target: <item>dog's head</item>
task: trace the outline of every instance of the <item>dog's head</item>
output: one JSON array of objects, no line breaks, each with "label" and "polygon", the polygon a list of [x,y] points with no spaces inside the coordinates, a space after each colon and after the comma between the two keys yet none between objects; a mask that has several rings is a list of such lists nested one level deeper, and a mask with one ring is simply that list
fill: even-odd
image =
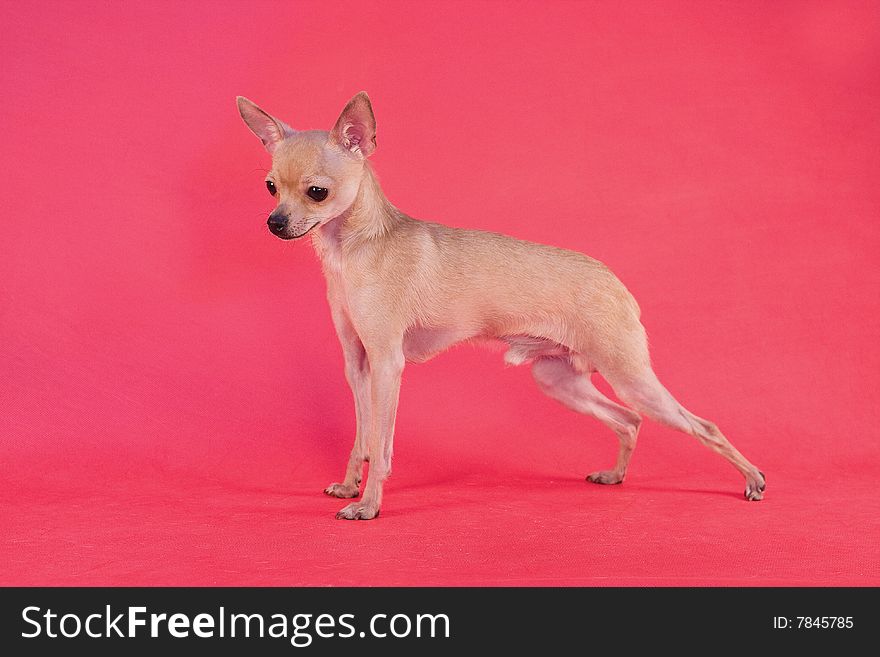
[{"label": "dog's head", "polygon": [[375,149],[376,126],[370,101],[365,91],[351,98],[331,131],[297,131],[264,111],[245,97],[237,97],[238,109],[245,122],[272,156],[272,168],[266,178],[267,190],[277,201],[277,206],[268,219],[269,230],[281,239],[300,238],[313,229],[339,216],[351,206],[357,196],[364,170],[364,161]]}]

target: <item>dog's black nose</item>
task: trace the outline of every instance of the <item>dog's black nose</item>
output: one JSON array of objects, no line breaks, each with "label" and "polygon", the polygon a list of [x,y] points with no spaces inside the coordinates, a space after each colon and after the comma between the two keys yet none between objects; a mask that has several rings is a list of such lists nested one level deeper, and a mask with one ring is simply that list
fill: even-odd
[{"label": "dog's black nose", "polygon": [[278,232],[284,229],[288,223],[288,217],[284,215],[272,213],[268,218],[267,225],[272,232]]}]

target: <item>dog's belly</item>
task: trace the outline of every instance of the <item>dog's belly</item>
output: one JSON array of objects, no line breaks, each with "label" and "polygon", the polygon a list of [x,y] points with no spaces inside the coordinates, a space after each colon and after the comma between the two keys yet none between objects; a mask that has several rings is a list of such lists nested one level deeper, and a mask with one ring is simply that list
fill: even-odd
[{"label": "dog's belly", "polygon": [[457,343],[475,339],[480,342],[506,343],[509,347],[503,360],[511,365],[517,365],[544,357],[569,357],[581,371],[595,371],[595,368],[584,355],[573,353],[565,346],[544,338],[526,335],[493,336],[451,328],[429,328],[418,326],[407,331],[404,340],[404,356],[408,362],[421,363],[429,360]]},{"label": "dog's belly", "polygon": [[542,357],[571,356],[571,352],[567,347],[548,339],[525,335],[513,335],[500,338],[510,346],[504,358],[509,365],[518,365]]},{"label": "dog's belly", "polygon": [[448,328],[430,328],[417,326],[409,329],[404,336],[403,350],[406,360],[410,362],[424,362],[428,360],[457,343],[474,337],[473,333],[465,330]]}]

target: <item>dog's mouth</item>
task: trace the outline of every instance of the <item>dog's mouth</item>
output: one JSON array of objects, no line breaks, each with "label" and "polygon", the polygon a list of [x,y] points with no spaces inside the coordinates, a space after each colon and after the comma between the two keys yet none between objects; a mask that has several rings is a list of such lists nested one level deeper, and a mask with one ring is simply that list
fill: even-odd
[{"label": "dog's mouth", "polygon": [[270,225],[270,232],[277,237],[284,240],[290,240],[302,238],[317,226],[319,225],[320,221],[316,221],[303,231],[298,233],[287,233],[286,227],[280,230],[274,230]]}]

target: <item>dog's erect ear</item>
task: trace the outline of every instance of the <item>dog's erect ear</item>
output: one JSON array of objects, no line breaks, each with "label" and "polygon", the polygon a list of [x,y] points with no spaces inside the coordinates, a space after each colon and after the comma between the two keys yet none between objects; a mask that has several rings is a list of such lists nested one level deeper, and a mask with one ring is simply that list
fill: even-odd
[{"label": "dog's erect ear", "polygon": [[239,111],[243,119],[253,133],[258,136],[270,154],[274,151],[277,145],[286,137],[293,134],[294,130],[284,123],[268,114],[251,101],[239,95],[236,100]]},{"label": "dog's erect ear", "polygon": [[360,157],[369,157],[376,148],[376,124],[369,98],[366,92],[361,91],[353,97],[345,107],[330,134],[330,141]]}]

